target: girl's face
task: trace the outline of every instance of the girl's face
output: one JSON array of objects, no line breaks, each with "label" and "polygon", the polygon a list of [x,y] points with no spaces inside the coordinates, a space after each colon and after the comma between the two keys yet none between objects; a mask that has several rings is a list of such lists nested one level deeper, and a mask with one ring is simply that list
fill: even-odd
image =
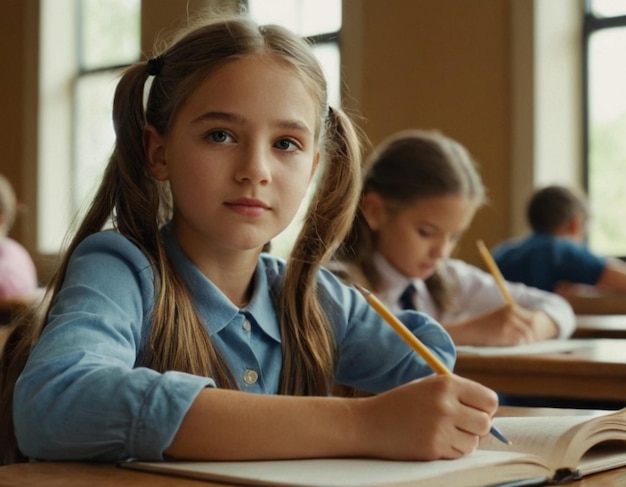
[{"label": "girl's face", "polygon": [[210,74],[192,94],[178,112],[168,133],[162,137],[151,127],[147,128],[144,141],[152,173],[158,180],[169,180],[174,200],[174,229],[181,246],[196,261],[206,256],[224,256],[233,251],[251,251],[258,254],[263,245],[284,229],[293,218],[305,194],[319,158],[315,135],[317,116],[314,99],[293,71],[266,57],[249,56],[228,63]]},{"label": "girl's face", "polygon": [[369,192],[364,198],[362,207],[371,228],[376,232],[378,241],[378,250],[394,268],[407,277],[426,279],[433,274],[439,261],[449,256],[459,238],[471,222],[476,210],[476,205],[473,200],[456,195],[450,195],[420,199],[414,203],[400,209],[390,209],[379,194]]}]

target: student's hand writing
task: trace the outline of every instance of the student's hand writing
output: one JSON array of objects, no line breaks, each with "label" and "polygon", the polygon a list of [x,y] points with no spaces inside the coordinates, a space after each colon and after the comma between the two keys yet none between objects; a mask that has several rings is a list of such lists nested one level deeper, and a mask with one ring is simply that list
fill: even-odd
[{"label": "student's hand writing", "polygon": [[545,313],[526,309],[516,304],[512,305],[505,305],[467,320],[445,324],[455,343],[463,345],[490,346],[509,346],[532,342],[554,336],[557,332],[556,325]]},{"label": "student's hand writing", "polygon": [[362,441],[369,447],[365,453],[369,456],[403,460],[430,460],[446,458],[457,458],[472,452],[477,448],[480,437],[488,435],[491,423],[491,418],[497,408],[497,395],[489,389],[475,382],[453,375],[438,375],[417,380],[382,394],[368,398],[355,400],[361,402],[360,408],[364,425]]},{"label": "student's hand writing", "polygon": [[539,310],[523,310],[530,314],[530,321],[536,340],[543,340],[557,337],[559,333],[559,328],[552,318],[544,312]]}]

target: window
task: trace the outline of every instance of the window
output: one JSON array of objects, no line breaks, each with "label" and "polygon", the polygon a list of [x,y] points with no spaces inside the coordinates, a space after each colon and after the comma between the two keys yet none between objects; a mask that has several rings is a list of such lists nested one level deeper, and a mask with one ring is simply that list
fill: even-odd
[{"label": "window", "polygon": [[[273,23],[282,25],[307,38],[313,43],[313,49],[324,70],[328,84],[329,104],[336,106],[341,106],[340,101],[340,53],[338,43],[338,38],[341,25],[341,0],[248,0],[242,2],[243,7],[248,11],[251,17],[261,24]],[[299,212],[290,226],[272,241],[272,253],[282,256],[286,256],[290,250],[300,228],[314,185],[309,188],[309,195],[305,200]]]},{"label": "window", "polygon": [[138,61],[140,57],[140,16],[141,0],[78,0],[77,12],[78,16],[78,74],[74,91],[74,166],[72,186],[73,207],[76,211],[87,201],[91,200],[114,143],[114,134],[111,122],[112,103],[116,82],[123,67]]},{"label": "window", "polygon": [[275,23],[283,25],[300,35],[309,39],[313,44],[313,49],[323,68],[328,82],[330,104],[339,105],[340,95],[340,61],[338,41],[338,36],[341,25],[341,0],[247,0],[242,3],[254,20],[261,24]]},{"label": "window", "polygon": [[585,55],[584,59],[586,115],[585,126],[586,188],[588,192],[592,215],[588,245],[600,254],[626,256],[626,228],[623,210],[626,206],[626,179],[620,176],[626,171],[626,98],[623,93],[626,82],[626,58],[622,55],[626,50],[626,0],[586,0],[584,39]]},{"label": "window", "polygon": [[66,233],[78,211],[84,210],[97,186],[113,145],[114,135],[111,120],[113,91],[122,68],[140,58],[140,16],[141,0],[41,0],[41,9],[39,134],[40,132],[38,163],[39,168],[38,249],[43,253],[56,253],[61,247]]}]

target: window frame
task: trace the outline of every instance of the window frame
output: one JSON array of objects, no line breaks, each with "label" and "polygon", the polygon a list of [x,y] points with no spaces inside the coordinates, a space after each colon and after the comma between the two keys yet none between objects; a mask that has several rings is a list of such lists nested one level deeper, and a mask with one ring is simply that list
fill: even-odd
[{"label": "window frame", "polygon": [[[582,91],[582,175],[582,186],[589,198],[593,198],[593,194],[590,193],[590,180],[591,166],[590,155],[591,145],[590,141],[591,135],[591,125],[590,104],[591,100],[590,91],[590,46],[591,38],[595,33],[614,28],[626,28],[626,14],[608,17],[599,17],[594,15],[592,6],[593,0],[584,0],[583,9],[582,46],[581,45],[582,61],[581,65],[582,71],[581,77]],[[626,257],[618,256],[623,259]]]},{"label": "window frame", "polygon": [[583,16],[582,53],[582,71],[583,107],[583,127],[584,132],[583,139],[583,185],[586,191],[589,189],[589,151],[590,145],[589,141],[591,125],[589,105],[590,101],[589,84],[589,70],[590,66],[589,59],[589,53],[590,39],[594,33],[607,29],[618,27],[626,27],[626,15],[610,17],[597,17],[593,14],[592,3],[593,0],[584,0]]}]

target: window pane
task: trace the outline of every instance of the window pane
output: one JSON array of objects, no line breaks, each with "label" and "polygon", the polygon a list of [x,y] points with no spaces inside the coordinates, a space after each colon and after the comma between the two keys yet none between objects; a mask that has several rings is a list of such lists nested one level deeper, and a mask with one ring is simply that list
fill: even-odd
[{"label": "window pane", "polygon": [[313,50],[316,56],[323,68],[328,85],[328,100],[331,105],[336,107],[340,107],[340,81],[340,55],[338,46],[334,43],[326,43],[314,46]]},{"label": "window pane", "polygon": [[626,52],[626,28],[614,28],[597,32],[590,37],[589,46],[589,121],[590,125],[589,144],[589,193],[593,217],[590,234],[590,245],[595,251],[605,254],[626,255],[626,229],[623,210],[626,206],[626,179],[615,175],[625,174],[626,168],[626,98],[623,93],[626,82],[626,60],[614,53]]},{"label": "window pane", "polygon": [[626,15],[626,1],[622,0],[592,0],[591,5],[591,10],[594,15],[598,17],[610,17],[615,16]]},{"label": "window pane", "polygon": [[111,120],[113,93],[120,73],[113,71],[94,74],[79,78],[76,91],[75,134],[75,165],[73,175],[73,194],[74,210],[84,209],[88,201],[90,201],[96,189],[114,144],[114,133]]},{"label": "window pane", "polygon": [[79,0],[79,10],[80,14],[79,31],[80,63],[83,70],[95,69],[100,67],[115,66],[133,63],[140,58],[140,16],[141,0]]},{"label": "window pane", "polygon": [[341,0],[248,0],[248,10],[251,16],[258,22],[262,24],[273,23],[284,25],[302,36],[310,36],[318,34],[336,32],[340,30],[341,24]]}]

